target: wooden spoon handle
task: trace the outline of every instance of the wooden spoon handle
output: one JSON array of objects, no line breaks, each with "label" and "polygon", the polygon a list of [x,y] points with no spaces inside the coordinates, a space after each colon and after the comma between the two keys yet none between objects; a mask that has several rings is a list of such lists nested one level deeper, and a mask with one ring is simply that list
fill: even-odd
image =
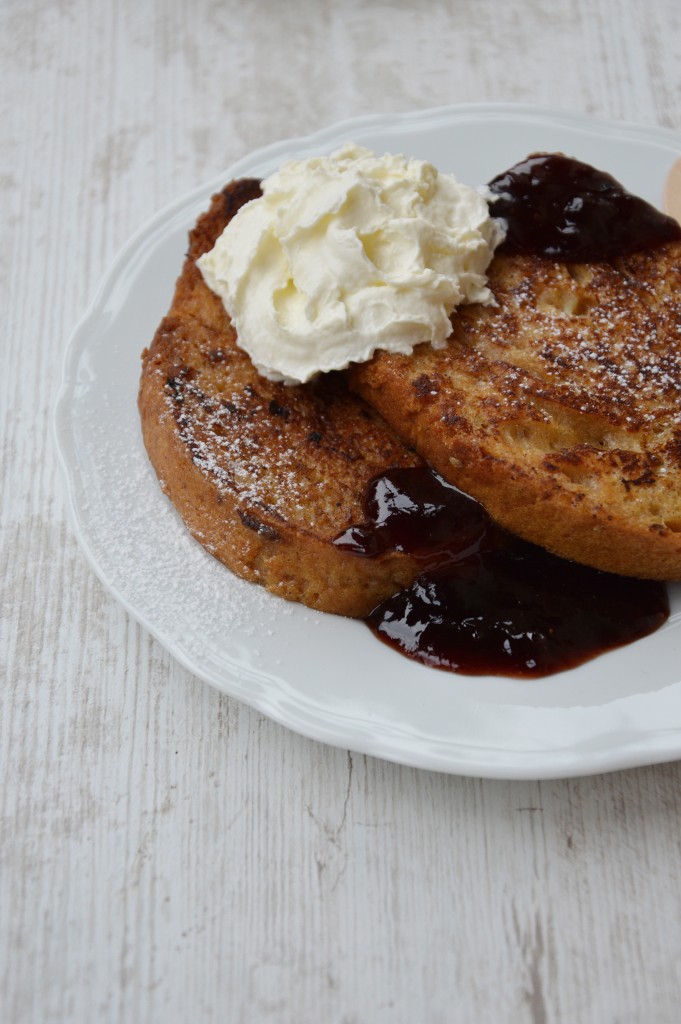
[{"label": "wooden spoon handle", "polygon": [[672,164],[665,183],[663,201],[664,211],[681,223],[681,157]]}]

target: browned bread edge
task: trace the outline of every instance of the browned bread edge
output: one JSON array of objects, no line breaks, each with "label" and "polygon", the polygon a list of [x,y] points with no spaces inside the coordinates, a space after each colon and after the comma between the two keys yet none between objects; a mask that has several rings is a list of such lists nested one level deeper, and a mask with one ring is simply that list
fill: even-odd
[{"label": "browned bread edge", "polygon": [[661,580],[681,580],[681,243],[674,244],[632,255],[615,263],[569,266],[535,257],[497,256],[490,267],[490,284],[498,300],[497,308],[463,307],[453,316],[454,331],[446,349],[419,346],[411,358],[380,353],[369,363],[351,368],[351,385],[445,478],[476,498],[502,527],[563,557],[610,572]]},{"label": "browned bread edge", "polygon": [[[199,255],[209,249],[236,209],[259,193],[257,181],[239,180],[213,197],[210,207],[191,232],[189,249],[170,309],[143,355],[138,403],[145,447],[162,487],[195,538],[232,571],[280,596],[323,611],[362,617],[386,597],[413,581],[418,568],[410,557],[395,551],[373,559],[360,558],[333,545],[333,537],[361,518],[362,495],[371,476],[394,465],[417,465],[420,461],[361,399],[349,393],[341,376],[321,384],[291,387],[262,380],[236,345],[235,334],[219,300],[209,290],[195,264]],[[211,429],[234,430],[234,450],[254,437],[266,460],[268,496],[257,496],[252,479],[236,478],[234,469]],[[240,425],[226,414],[219,419],[231,388],[238,390]],[[295,509],[285,503],[292,471],[298,471]],[[263,471],[255,455],[253,472]],[[281,462],[280,480],[272,466]]]}]

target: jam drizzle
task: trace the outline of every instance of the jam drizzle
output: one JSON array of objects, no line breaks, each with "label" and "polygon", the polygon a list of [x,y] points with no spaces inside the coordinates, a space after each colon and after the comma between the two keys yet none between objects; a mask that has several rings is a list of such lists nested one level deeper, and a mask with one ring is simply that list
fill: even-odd
[{"label": "jam drizzle", "polygon": [[378,638],[407,656],[435,667],[472,675],[490,674],[533,679],[576,666],[605,651],[636,640],[658,629],[670,614],[665,584],[621,577],[569,562],[518,539],[493,524],[480,504],[426,467],[393,469],[371,480],[364,501],[365,521],[344,531],[334,542],[341,548],[362,557],[375,557],[390,549],[410,553],[425,569],[412,585],[386,600],[371,612],[366,622]]},{"label": "jam drizzle", "polygon": [[[534,678],[573,667],[605,651],[639,639],[660,627],[670,615],[665,584],[622,577],[569,562],[516,538],[493,524],[480,504],[426,468],[391,470],[370,482],[364,504],[365,522],[348,528],[334,543],[360,557],[375,557],[390,549],[408,552],[424,570],[412,585],[379,605],[366,620],[373,632],[392,647],[429,665],[471,675],[488,674]],[[498,251],[572,261],[608,260],[681,239],[681,225],[625,189],[610,175],[562,154],[533,154],[489,182],[491,214],[507,221],[507,236]]]},{"label": "jam drizzle", "polygon": [[642,199],[630,193],[610,175],[563,154],[534,154],[493,179],[488,186],[492,194],[490,209],[493,216],[507,219],[507,237],[497,251],[516,254],[531,253],[571,261],[606,260],[681,239],[681,226],[671,217],[659,211]]}]

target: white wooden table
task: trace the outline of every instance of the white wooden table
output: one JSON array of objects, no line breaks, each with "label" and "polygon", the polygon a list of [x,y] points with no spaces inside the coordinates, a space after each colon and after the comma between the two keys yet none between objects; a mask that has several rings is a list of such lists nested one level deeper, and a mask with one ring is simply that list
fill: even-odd
[{"label": "white wooden table", "polygon": [[2,630],[0,637],[0,1019],[4,1022],[185,1022],[357,1024],[441,1022],[676,1024],[681,1015],[681,765],[673,764],[566,782],[506,783],[450,777],[392,765],[302,739],[192,678],[108,596],[85,560],[67,524],[49,421],[66,340],[119,247],[157,208],[215,175],[254,148],[362,113],[416,110],[447,103],[506,100],[536,103],[681,129],[681,10],[675,0],[524,0],[514,3],[419,0],[250,0],[118,0],[4,0],[0,5],[2,144],[1,348]]}]

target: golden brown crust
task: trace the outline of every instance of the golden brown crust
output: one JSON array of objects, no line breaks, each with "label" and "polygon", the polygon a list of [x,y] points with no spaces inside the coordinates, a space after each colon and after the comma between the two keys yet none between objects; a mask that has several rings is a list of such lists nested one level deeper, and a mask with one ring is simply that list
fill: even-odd
[{"label": "golden brown crust", "polygon": [[674,243],[608,263],[566,265],[531,256],[497,256],[490,268],[490,284],[498,302],[497,308],[465,307],[453,317],[454,331],[445,350],[420,345],[413,357],[380,354],[370,363],[352,369],[351,384],[443,476],[480,500],[497,522],[519,535],[568,558],[617,573],[659,579],[681,579],[681,243]]},{"label": "golden brown crust", "polygon": [[336,548],[332,538],[362,519],[361,501],[369,479],[393,465],[418,465],[420,461],[363,401],[349,392],[343,375],[330,375],[313,384],[292,387],[263,380],[237,345],[235,333],[219,299],[207,287],[194,261],[209,248],[240,205],[259,194],[258,182],[241,179],[216,196],[191,233],[189,250],[170,310],[143,356],[139,403],[145,446],[162,486],[194,536],[219,560],[240,576],[260,584],[280,596],[323,610],[351,616],[365,616],[379,601],[412,581],[417,572],[414,562],[402,553],[389,553],[374,559],[364,559]]}]

